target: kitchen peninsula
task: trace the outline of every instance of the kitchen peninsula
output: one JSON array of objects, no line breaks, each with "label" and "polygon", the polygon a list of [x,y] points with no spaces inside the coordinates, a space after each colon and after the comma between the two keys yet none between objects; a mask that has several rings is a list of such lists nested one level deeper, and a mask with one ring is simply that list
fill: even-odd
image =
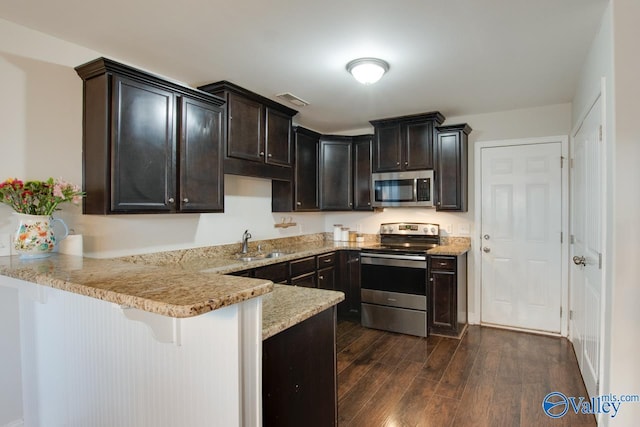
[{"label": "kitchen peninsula", "polygon": [[[16,257],[0,257],[0,290],[2,297],[19,304],[19,342],[12,349],[19,352],[23,394],[22,405],[25,425],[194,425],[238,425],[259,426],[262,420],[261,389],[262,338],[275,335],[325,311],[332,313],[329,319],[335,329],[335,305],[343,299],[342,292],[277,286],[276,298],[269,296],[275,286],[268,280],[219,274],[247,265],[236,260],[210,257],[203,272],[188,262],[166,266],[129,262],[122,259],[95,259],[56,254],[48,258],[24,261]],[[293,292],[297,304],[291,305],[288,291]]]}]

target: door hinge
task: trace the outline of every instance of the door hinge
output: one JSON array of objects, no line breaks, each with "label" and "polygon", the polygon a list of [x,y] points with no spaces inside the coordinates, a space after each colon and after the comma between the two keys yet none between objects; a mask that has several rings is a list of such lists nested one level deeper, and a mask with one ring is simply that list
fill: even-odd
[{"label": "door hinge", "polygon": [[563,310],[561,305],[560,310],[560,318],[562,318]]},{"label": "door hinge", "polygon": [[570,244],[574,244],[575,242],[575,237],[574,235],[570,235]]},{"label": "door hinge", "polygon": [[569,313],[569,320],[573,320],[573,312],[574,314],[573,310],[570,310]]},{"label": "door hinge", "polygon": [[574,168],[574,160],[572,157],[570,160],[570,164],[569,166],[570,168]]},{"label": "door hinge", "polygon": [[602,142],[603,138],[603,128],[601,124],[599,127],[599,142]]},{"label": "door hinge", "polygon": [[563,232],[560,232],[560,242],[562,245],[563,241]]},{"label": "door hinge", "polygon": [[561,156],[561,168],[565,167],[564,166],[564,156]]},{"label": "door hinge", "polygon": [[598,255],[598,267],[601,271],[602,268],[602,255],[600,252]]}]

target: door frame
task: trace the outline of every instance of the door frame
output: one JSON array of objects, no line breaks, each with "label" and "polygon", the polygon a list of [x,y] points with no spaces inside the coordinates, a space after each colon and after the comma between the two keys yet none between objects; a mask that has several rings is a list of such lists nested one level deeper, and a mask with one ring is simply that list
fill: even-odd
[{"label": "door frame", "polygon": [[[563,236],[561,244],[561,326],[560,335],[566,337],[568,333],[569,319],[569,305],[568,301],[569,293],[569,190],[569,166],[568,143],[569,139],[567,135],[557,136],[484,141],[477,141],[474,145],[474,196],[476,204],[474,208],[474,218],[476,229],[472,239],[472,252],[475,258],[474,267],[474,317],[469,319],[470,323],[481,324],[482,279],[481,262],[481,220],[482,204],[481,191],[482,187],[481,160],[481,150],[485,148],[554,143],[561,143],[561,155],[563,159],[563,166],[561,171],[562,187],[561,225]],[[541,331],[531,331],[537,333]]]}]

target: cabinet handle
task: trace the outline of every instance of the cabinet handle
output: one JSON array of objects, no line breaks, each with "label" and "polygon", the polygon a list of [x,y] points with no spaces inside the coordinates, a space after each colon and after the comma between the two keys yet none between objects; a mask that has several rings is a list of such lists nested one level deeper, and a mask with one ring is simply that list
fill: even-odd
[{"label": "cabinet handle", "polygon": [[440,262],[439,265],[441,266],[445,266],[448,264],[445,262]]},{"label": "cabinet handle", "polygon": [[405,161],[404,165],[405,163],[405,166],[408,166],[408,161]]},{"label": "cabinet handle", "polygon": [[172,197],[168,199],[169,204],[170,203],[174,203],[175,201],[176,200]]},{"label": "cabinet handle", "polygon": [[434,280],[433,276],[432,278],[429,279],[430,282],[433,282]]},{"label": "cabinet handle", "polygon": [[299,201],[295,204],[298,206],[301,206],[302,204],[303,203]]},{"label": "cabinet handle", "polygon": [[259,156],[264,156],[265,153],[261,151],[259,154]]},{"label": "cabinet handle", "polygon": [[189,203],[189,199],[188,198],[184,198],[183,201],[183,203]]},{"label": "cabinet handle", "polygon": [[266,156],[270,158],[272,157],[272,154],[270,153]]},{"label": "cabinet handle", "polygon": [[369,206],[372,204],[369,202],[367,202],[367,205]]},{"label": "cabinet handle", "polygon": [[349,205],[350,206],[352,206],[354,204],[350,202]]},{"label": "cabinet handle", "polygon": [[397,162],[396,165],[399,166],[400,164],[400,162]]},{"label": "cabinet handle", "polygon": [[325,258],[324,263],[329,263],[333,260],[329,259],[326,259]]},{"label": "cabinet handle", "polygon": [[325,278],[323,276],[319,276],[319,280],[323,280]]}]

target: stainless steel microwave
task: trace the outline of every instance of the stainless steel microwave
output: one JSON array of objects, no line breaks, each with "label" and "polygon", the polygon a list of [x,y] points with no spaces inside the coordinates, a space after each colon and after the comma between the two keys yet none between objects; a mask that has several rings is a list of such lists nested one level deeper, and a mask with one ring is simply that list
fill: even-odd
[{"label": "stainless steel microwave", "polygon": [[372,174],[371,198],[373,207],[434,207],[434,174],[433,170],[421,170],[419,171],[396,172],[384,173],[376,173]]}]

